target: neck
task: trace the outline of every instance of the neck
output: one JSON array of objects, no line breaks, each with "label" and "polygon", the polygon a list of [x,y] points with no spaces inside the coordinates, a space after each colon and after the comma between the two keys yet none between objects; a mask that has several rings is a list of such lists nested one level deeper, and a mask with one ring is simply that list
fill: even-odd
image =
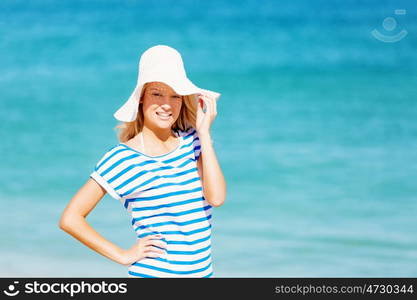
[{"label": "neck", "polygon": [[174,135],[171,128],[166,128],[168,129],[162,128],[151,128],[145,125],[143,125],[142,131],[143,132],[141,133],[147,137],[151,137],[151,138],[160,140],[165,142],[166,141],[171,137],[174,136]]}]

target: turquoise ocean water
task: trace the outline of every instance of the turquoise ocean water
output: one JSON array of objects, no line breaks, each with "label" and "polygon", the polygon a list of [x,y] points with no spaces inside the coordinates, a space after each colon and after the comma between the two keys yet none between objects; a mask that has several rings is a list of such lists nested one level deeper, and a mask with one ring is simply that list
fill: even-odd
[{"label": "turquoise ocean water", "polygon": [[[114,111],[128,98],[136,82],[138,58],[143,51],[156,44],[170,45],[182,53],[189,78],[200,87],[222,92],[212,132],[216,151],[227,181],[227,197],[225,205],[214,210],[213,247],[214,276],[219,277],[311,277],[346,277],[417,276],[417,6],[415,1],[217,1],[42,1],[2,0],[0,4],[0,135],[0,276],[90,276],[127,277],[127,269],[97,254],[57,228],[59,217],[67,203],[88,178],[100,156],[116,142]],[[128,214],[119,202],[106,195],[88,217],[90,224],[105,237],[124,248],[130,247],[135,239]],[[378,40],[370,33],[375,29],[389,37],[405,30],[409,33],[401,40],[392,44]],[[407,13],[395,14],[396,9],[403,9]]]}]

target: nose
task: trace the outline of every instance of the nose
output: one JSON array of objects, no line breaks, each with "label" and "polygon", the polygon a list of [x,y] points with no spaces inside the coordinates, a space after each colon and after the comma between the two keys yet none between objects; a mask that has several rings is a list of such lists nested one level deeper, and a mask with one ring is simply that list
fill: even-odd
[{"label": "nose", "polygon": [[158,104],[159,104],[161,108],[162,107],[167,110],[172,108],[171,101],[169,96],[164,96],[159,99],[160,100]]},{"label": "nose", "polygon": [[160,105],[169,104],[170,102],[170,97],[166,95],[159,98]]},{"label": "nose", "polygon": [[171,109],[171,106],[168,101],[163,101],[165,102],[160,103],[160,108],[161,106],[164,110],[168,110]]}]

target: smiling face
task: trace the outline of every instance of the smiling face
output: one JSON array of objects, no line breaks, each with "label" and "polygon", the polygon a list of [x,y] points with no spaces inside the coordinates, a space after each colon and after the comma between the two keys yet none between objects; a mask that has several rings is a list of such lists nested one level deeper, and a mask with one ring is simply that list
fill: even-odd
[{"label": "smiling face", "polygon": [[151,82],[146,85],[142,100],[144,120],[144,125],[150,128],[170,129],[179,116],[182,104],[182,97],[178,94],[169,86],[161,82]]}]

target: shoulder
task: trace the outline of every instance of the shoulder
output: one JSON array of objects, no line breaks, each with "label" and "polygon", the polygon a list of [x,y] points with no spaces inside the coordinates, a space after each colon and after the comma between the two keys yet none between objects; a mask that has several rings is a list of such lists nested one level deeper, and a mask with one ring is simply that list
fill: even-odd
[{"label": "shoulder", "polygon": [[187,141],[191,141],[195,139],[197,137],[197,133],[195,128],[191,127],[185,130],[178,130],[179,136],[183,138],[183,140]]},{"label": "shoulder", "polygon": [[201,150],[201,146],[198,134],[195,128],[191,127],[186,130],[181,132],[183,133],[182,134],[184,142],[184,147],[189,147],[190,151],[194,152],[194,159],[197,160],[199,159]]},{"label": "shoulder", "polygon": [[101,154],[95,168],[97,170],[115,161],[121,159],[120,154],[123,150],[123,148],[120,143],[111,146],[104,150]]}]

